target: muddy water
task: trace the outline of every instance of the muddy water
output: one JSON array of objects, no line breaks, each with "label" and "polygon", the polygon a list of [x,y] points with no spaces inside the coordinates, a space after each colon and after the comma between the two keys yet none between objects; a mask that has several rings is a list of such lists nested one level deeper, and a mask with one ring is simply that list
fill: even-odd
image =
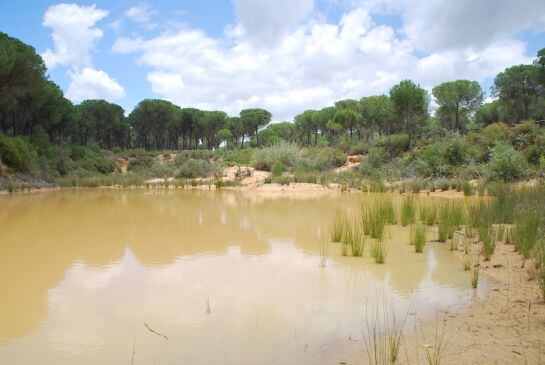
[{"label": "muddy water", "polygon": [[416,254],[408,243],[410,230],[396,226],[390,227],[390,250],[386,265],[375,265],[367,252],[363,258],[342,257],[340,247],[333,243],[325,268],[319,268],[319,242],[335,210],[341,208],[353,213],[366,196],[350,194],[300,198],[290,197],[272,199],[240,192],[197,192],[179,191],[154,194],[141,190],[113,191],[83,190],[34,195],[0,196],[0,364],[305,364],[350,362],[366,359],[362,339],[365,309],[385,301],[401,316],[409,311],[409,323],[432,316],[437,311],[463,306],[472,300],[469,276],[444,244],[428,243],[423,254]]}]

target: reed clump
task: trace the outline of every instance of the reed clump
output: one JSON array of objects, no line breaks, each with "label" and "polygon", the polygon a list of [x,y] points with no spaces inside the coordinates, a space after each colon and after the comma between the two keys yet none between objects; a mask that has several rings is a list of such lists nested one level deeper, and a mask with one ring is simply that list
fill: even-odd
[{"label": "reed clump", "polygon": [[342,238],[344,229],[346,224],[347,224],[347,218],[345,213],[339,210],[334,215],[331,224],[330,233],[331,231],[331,241],[334,242],[340,242]]},{"label": "reed clump", "polygon": [[389,365],[397,363],[399,356],[405,323],[408,316],[408,311],[403,320],[398,321],[393,311],[390,311],[387,305],[384,303],[382,309],[377,306],[370,313],[368,304],[366,307],[366,325],[364,326],[363,337],[368,359],[369,365]]},{"label": "reed clump", "polygon": [[384,264],[386,260],[388,253],[389,248],[387,244],[384,240],[380,239],[375,239],[371,245],[371,255],[374,259],[374,262],[378,264]]},{"label": "reed clump", "polygon": [[464,208],[462,204],[458,202],[443,202],[439,208],[439,212],[438,231],[439,235],[438,240],[441,242],[445,242],[449,239],[452,239],[455,231],[459,229],[464,224],[465,220],[465,213]]},{"label": "reed clump", "polygon": [[484,261],[490,261],[491,257],[495,250],[496,246],[496,242],[492,232],[491,226],[488,224],[482,223],[484,224],[479,225],[478,229],[479,239],[481,241],[483,257]]},{"label": "reed clump", "polygon": [[409,197],[404,199],[402,204],[400,221],[401,225],[405,227],[406,226],[415,222],[415,215],[416,211],[414,199],[411,197]]},{"label": "reed clump", "polygon": [[365,246],[365,236],[362,229],[357,223],[351,224],[347,223],[343,231],[343,235],[341,241],[342,248],[342,252],[343,256],[347,256],[349,249],[353,257],[354,256],[360,257],[363,255]]},{"label": "reed clump", "polygon": [[364,229],[364,233],[375,239],[379,239],[380,240],[384,238],[385,226],[388,224],[396,221],[395,213],[391,199],[385,198],[381,199],[377,199],[368,205],[362,205],[361,213]]},{"label": "reed clump", "polygon": [[426,229],[424,225],[417,225],[414,229],[413,235],[413,239],[412,240],[414,244],[416,253],[422,253],[426,242],[426,236],[427,234]]},{"label": "reed clump", "polygon": [[438,211],[438,207],[436,203],[433,201],[426,204],[422,204],[420,207],[419,212],[421,222],[427,225],[432,226],[436,224],[437,222]]},{"label": "reed clump", "polygon": [[539,231],[541,222],[540,221],[540,213],[533,209],[529,209],[522,211],[517,219],[514,227],[511,231],[513,240],[517,251],[523,255],[524,259],[528,259],[538,239]]},{"label": "reed clump", "polygon": [[478,263],[474,264],[473,263],[473,268],[471,278],[471,282],[472,288],[476,289],[478,285],[479,276],[480,264]]}]

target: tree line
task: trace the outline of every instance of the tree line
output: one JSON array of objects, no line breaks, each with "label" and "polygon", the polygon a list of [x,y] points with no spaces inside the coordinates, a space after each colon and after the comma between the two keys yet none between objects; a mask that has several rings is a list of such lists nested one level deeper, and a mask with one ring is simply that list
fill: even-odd
[{"label": "tree line", "polygon": [[[237,116],[228,116],[224,111],[206,111],[193,108],[182,108],[166,100],[152,99],[143,100],[126,116],[122,106],[102,100],[86,100],[76,105],[65,98],[59,86],[49,79],[44,61],[32,47],[4,33],[0,33],[0,133],[11,135],[32,136],[37,127],[45,131],[51,142],[59,145],[78,144],[83,146],[96,145],[102,148],[185,149],[216,148],[225,142],[234,148],[243,148],[246,142],[256,146],[273,144],[280,140],[294,141],[304,145],[332,144],[341,140],[356,141],[375,135],[388,136],[401,133],[408,135],[409,142],[424,132],[436,129],[452,130],[461,132],[501,121],[511,125],[530,119],[545,119],[545,49],[540,50],[533,64],[513,66],[498,74],[491,89],[494,101],[483,104],[485,93],[477,81],[463,80],[443,83],[434,87],[431,94],[411,80],[405,80],[392,87],[388,94],[338,101],[332,106],[316,110],[307,110],[296,116],[293,123],[289,122],[271,124],[271,113],[264,109],[245,109]],[[431,96],[435,102],[435,116],[430,115]]]}]

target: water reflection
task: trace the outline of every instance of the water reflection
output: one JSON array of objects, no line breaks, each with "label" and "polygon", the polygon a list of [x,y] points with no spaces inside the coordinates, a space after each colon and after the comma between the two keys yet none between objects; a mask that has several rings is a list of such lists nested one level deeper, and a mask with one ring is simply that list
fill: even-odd
[{"label": "water reflection", "polygon": [[[340,257],[340,247],[332,246],[326,270],[318,268],[318,236],[326,231],[332,214],[340,207],[356,212],[359,207],[359,195],[326,196],[309,199],[267,199],[235,192],[193,192],[181,191],[147,194],[140,190],[114,191],[85,191],[65,191],[44,195],[0,196],[0,289],[3,295],[0,305],[0,360],[7,363],[34,364],[38,358],[43,363],[67,364],[126,363],[132,352],[133,334],[136,338],[138,363],[236,363],[314,363],[336,354],[337,340],[361,337],[363,304],[381,292],[394,303],[417,305],[422,314],[431,313],[435,308],[460,305],[470,300],[469,277],[444,246],[430,243],[423,255],[416,255],[408,244],[408,228],[391,227],[391,247],[387,265],[376,265],[368,258]],[[144,322],[169,336],[168,343],[151,333],[143,326]],[[212,312],[205,313],[208,301]]]}]

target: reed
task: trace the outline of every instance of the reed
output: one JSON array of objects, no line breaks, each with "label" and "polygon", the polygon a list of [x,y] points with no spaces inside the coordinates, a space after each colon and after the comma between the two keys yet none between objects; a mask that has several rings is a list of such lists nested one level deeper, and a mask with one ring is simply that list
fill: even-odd
[{"label": "reed", "polygon": [[463,242],[463,251],[465,255],[469,255],[470,251],[470,243],[468,238],[466,237],[464,237]]},{"label": "reed", "polygon": [[418,253],[422,253],[426,242],[426,230],[425,226],[421,225],[417,225],[414,230],[414,236],[413,240],[415,248],[415,252]]},{"label": "reed", "polygon": [[437,204],[433,201],[426,204],[421,205],[420,208],[419,213],[421,222],[422,222],[430,226],[432,226],[437,222],[438,208]]},{"label": "reed", "polygon": [[447,342],[445,337],[446,329],[446,325],[444,321],[441,333],[439,333],[438,329],[438,325],[437,312],[436,314],[435,327],[434,344],[430,346],[425,347],[426,354],[426,358],[428,365],[440,365],[443,357],[445,353],[447,346]]},{"label": "reed", "polygon": [[319,250],[320,256],[320,268],[325,268],[327,263],[328,255],[330,246],[330,242],[324,237],[321,238]]},{"label": "reed", "polygon": [[536,258],[537,276],[539,285],[543,299],[545,300],[545,240],[541,239],[537,247],[536,254]]},{"label": "reed", "polygon": [[403,335],[404,328],[409,310],[402,321],[398,321],[394,311],[390,311],[387,305],[383,304],[382,309],[377,306],[370,313],[368,304],[366,304],[366,324],[363,331],[363,337],[368,359],[368,364],[373,365],[389,365],[397,363]]},{"label": "reed", "polygon": [[400,216],[401,225],[405,227],[406,226],[415,222],[415,214],[416,210],[415,207],[415,203],[412,197],[409,197],[404,199],[402,204],[401,211],[401,218]]},{"label": "reed", "polygon": [[499,242],[503,242],[505,238],[505,232],[506,228],[504,224],[499,224],[496,228],[496,233],[495,231],[496,239]]},{"label": "reed", "polygon": [[330,229],[331,235],[331,241],[334,242],[340,242],[342,238],[344,228],[347,222],[347,219],[346,214],[339,210],[334,215],[332,220]]},{"label": "reed", "polygon": [[479,277],[479,273],[480,265],[481,264],[477,263],[473,265],[473,269],[471,277],[471,282],[472,288],[476,289],[478,285]]},{"label": "reed", "polygon": [[374,259],[375,263],[380,264],[384,264],[386,260],[388,254],[389,248],[384,240],[379,239],[375,239],[372,244],[371,247],[371,255]]},{"label": "reed", "polygon": [[464,208],[462,204],[458,202],[443,202],[439,208],[439,219],[438,226],[439,238],[438,238],[440,242],[446,242],[447,239],[452,239],[456,230],[461,228],[464,223],[466,218]]},{"label": "reed", "polygon": [[481,223],[478,228],[479,239],[481,242],[484,261],[489,261],[495,250],[496,246],[496,242],[492,234],[491,226],[485,223]]},{"label": "reed", "polygon": [[513,240],[518,251],[522,254],[525,259],[529,258],[532,250],[538,240],[538,231],[540,227],[540,213],[533,209],[527,209],[520,213],[515,225],[511,231]]},{"label": "reed", "polygon": [[469,181],[463,181],[461,185],[461,188],[465,196],[469,196],[473,195],[473,190]]},{"label": "reed", "polygon": [[463,267],[464,271],[469,271],[471,268],[472,264],[472,260],[470,256],[471,255],[465,255],[463,259]]},{"label": "reed", "polygon": [[385,205],[383,205],[382,200],[374,202],[368,206],[362,206],[362,214],[361,212],[364,228],[364,233],[376,239],[383,239],[384,237],[385,226],[388,222],[389,216],[389,208]]}]

